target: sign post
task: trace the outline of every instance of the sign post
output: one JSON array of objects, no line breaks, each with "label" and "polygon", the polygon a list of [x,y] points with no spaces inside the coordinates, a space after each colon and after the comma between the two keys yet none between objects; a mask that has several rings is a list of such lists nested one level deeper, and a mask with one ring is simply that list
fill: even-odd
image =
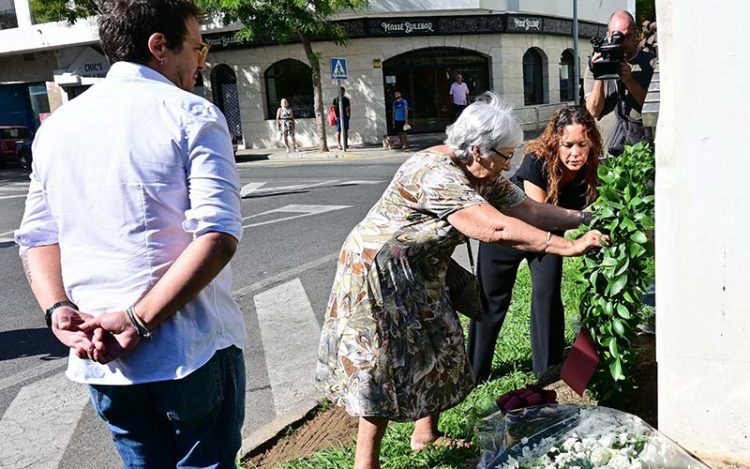
[{"label": "sign post", "polygon": [[332,79],[337,80],[337,90],[339,114],[338,123],[341,129],[341,140],[340,144],[343,150],[346,151],[348,142],[348,124],[349,116],[345,115],[346,110],[344,104],[344,93],[342,90],[342,86],[343,80],[348,80],[347,60],[344,58],[333,57],[330,62],[331,74]]}]

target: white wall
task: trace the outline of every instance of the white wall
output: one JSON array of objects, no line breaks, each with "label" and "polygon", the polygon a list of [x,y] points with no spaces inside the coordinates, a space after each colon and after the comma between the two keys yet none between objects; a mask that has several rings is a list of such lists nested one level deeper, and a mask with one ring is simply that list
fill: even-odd
[{"label": "white wall", "polygon": [[660,429],[688,449],[711,457],[730,458],[750,465],[750,291],[747,265],[750,265],[750,193],[747,189],[750,158],[746,140],[750,97],[747,92],[747,78],[750,65],[750,49],[746,46],[744,26],[750,14],[749,2],[706,2],[702,0],[657,0],[661,83],[661,101],[656,140],[657,158],[656,198],[657,347]]},{"label": "white wall", "polygon": [[[579,20],[597,22],[607,24],[610,16],[614,11],[628,9],[628,0],[578,0],[578,12]],[[561,17],[572,18],[573,14],[573,0],[518,0],[519,11]]]}]

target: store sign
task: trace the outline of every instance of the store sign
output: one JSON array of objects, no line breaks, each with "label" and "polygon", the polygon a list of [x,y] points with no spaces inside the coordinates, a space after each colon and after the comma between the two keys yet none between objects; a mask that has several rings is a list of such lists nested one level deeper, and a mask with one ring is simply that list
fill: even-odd
[{"label": "store sign", "polygon": [[91,47],[86,47],[66,70],[68,74],[81,77],[94,78],[104,78],[109,70],[110,64],[104,56]]},{"label": "store sign", "polygon": [[543,32],[543,22],[541,17],[524,17],[510,16],[508,19],[508,30],[515,32]]},{"label": "store sign", "polygon": [[420,22],[402,21],[398,22],[384,21],[380,24],[384,33],[403,33],[407,35],[417,32],[428,33],[434,33],[433,26],[433,22],[429,21]]},{"label": "store sign", "polygon": [[[508,32],[533,34],[544,33],[569,36],[572,31],[572,21],[568,19],[516,14],[501,13],[497,14],[449,16],[380,18],[365,18],[337,21],[336,25],[342,28],[349,39],[377,37],[401,37],[480,34],[495,34]],[[238,39],[233,32],[203,34],[204,40],[216,49],[243,48],[273,45],[277,43],[267,35],[246,41]],[[579,37],[591,37],[601,30],[606,30],[606,25],[580,21],[579,26]],[[315,40],[324,40],[324,38],[311,38]]]}]

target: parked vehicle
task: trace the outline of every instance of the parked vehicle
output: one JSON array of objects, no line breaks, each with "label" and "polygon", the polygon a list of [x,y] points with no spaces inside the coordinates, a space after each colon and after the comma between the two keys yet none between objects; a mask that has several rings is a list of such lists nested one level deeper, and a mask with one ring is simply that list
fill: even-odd
[{"label": "parked vehicle", "polygon": [[[21,126],[0,126],[0,163],[17,162],[18,146],[24,147],[28,144],[29,150],[28,154],[30,157],[30,146],[33,139],[33,133],[27,127]],[[24,152],[24,157],[26,156]]]}]

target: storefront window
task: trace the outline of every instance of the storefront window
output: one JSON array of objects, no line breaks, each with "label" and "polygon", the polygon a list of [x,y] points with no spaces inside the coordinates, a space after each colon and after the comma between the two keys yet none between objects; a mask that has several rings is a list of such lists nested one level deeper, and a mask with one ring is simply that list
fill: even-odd
[{"label": "storefront window", "polygon": [[415,133],[442,132],[454,118],[449,91],[456,74],[461,74],[469,89],[469,102],[486,91],[490,90],[490,58],[472,50],[456,48],[428,48],[405,53],[391,58],[383,62],[384,87],[386,99],[386,116],[389,133],[393,134],[392,121],[392,103],[394,99],[394,92],[398,90],[409,103],[409,120]]},{"label": "storefront window", "polygon": [[523,58],[524,105],[529,105],[544,104],[544,61],[540,52],[536,48],[528,49]]},{"label": "storefront window", "polygon": [[560,81],[560,101],[570,101],[574,99],[574,59],[573,52],[569,49],[563,52],[561,56],[559,71]]},{"label": "storefront window", "polygon": [[286,98],[289,102],[294,114],[295,118],[315,118],[313,84],[311,67],[297,60],[285,59],[270,66],[265,73],[265,77],[268,119],[274,119],[282,98]]}]

